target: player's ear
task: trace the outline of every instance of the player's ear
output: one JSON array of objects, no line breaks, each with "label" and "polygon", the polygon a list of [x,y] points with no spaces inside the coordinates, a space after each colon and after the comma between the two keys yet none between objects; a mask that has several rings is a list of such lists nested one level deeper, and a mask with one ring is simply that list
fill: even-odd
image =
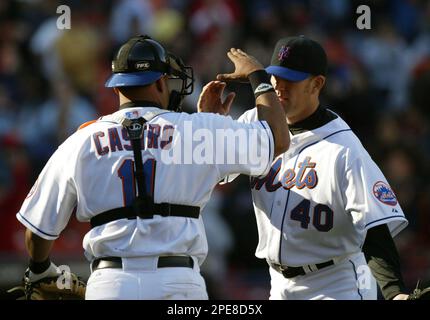
[{"label": "player's ear", "polygon": [[113,90],[117,96],[118,94],[119,96],[119,92],[118,88],[114,87]]},{"label": "player's ear", "polygon": [[163,76],[155,82],[156,89],[161,93],[162,92],[166,90],[168,90],[166,78],[167,77]]},{"label": "player's ear", "polygon": [[325,77],[321,75],[317,75],[319,76],[315,76],[312,82],[313,82],[312,87],[312,93],[319,93],[324,86],[325,82]]},{"label": "player's ear", "polygon": [[160,105],[167,107],[169,103],[170,93],[169,88],[167,82],[167,77],[163,76],[154,83],[155,88],[158,92],[158,97]]},{"label": "player's ear", "polygon": [[274,88],[278,87],[277,86],[277,82],[278,84],[276,77],[273,75],[272,74],[270,80],[273,87]]}]

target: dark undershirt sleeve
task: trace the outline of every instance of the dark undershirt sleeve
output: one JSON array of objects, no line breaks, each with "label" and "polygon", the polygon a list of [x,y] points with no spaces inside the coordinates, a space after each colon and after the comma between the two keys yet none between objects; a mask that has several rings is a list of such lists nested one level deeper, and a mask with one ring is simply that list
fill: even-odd
[{"label": "dark undershirt sleeve", "polygon": [[405,289],[400,269],[400,264],[398,252],[387,225],[383,224],[372,228],[368,230],[362,250],[365,256],[370,269],[380,288],[385,299],[389,300],[394,298],[398,293],[405,293]]}]

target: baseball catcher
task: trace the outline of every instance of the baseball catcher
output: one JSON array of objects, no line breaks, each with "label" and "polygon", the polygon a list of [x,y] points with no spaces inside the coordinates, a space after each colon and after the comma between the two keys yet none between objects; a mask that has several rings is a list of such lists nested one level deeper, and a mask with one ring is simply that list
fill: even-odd
[{"label": "baseball catcher", "polygon": [[[208,296],[204,279],[199,270],[206,257],[208,248],[200,211],[206,204],[213,190],[220,180],[232,174],[262,175],[267,173],[274,156],[286,150],[289,143],[288,126],[279,101],[261,64],[252,57],[233,47],[228,54],[235,66],[235,77],[249,80],[256,89],[255,99],[260,119],[247,125],[228,117],[203,113],[188,114],[179,112],[182,100],[193,92],[193,70],[158,42],[145,35],[129,38],[118,51],[112,63],[112,74],[105,84],[118,95],[118,111],[102,117],[71,135],[53,154],[39,175],[38,179],[17,214],[17,218],[26,228],[26,248],[30,256],[39,266],[29,265],[29,275],[24,280],[23,292],[26,298],[37,298],[53,292],[56,298],[83,297],[85,285],[72,275],[64,280],[68,286],[63,286],[63,275],[55,271],[49,260],[52,245],[67,225],[73,211],[80,222],[90,222],[91,229],[82,240],[85,256],[90,262],[91,273],[85,293],[86,300],[158,300],[171,299],[207,300]],[[191,164],[166,162],[171,155],[184,154],[182,150],[188,134],[193,135],[201,129],[209,130],[213,137],[220,130],[240,130],[247,139],[255,138],[245,153],[264,155],[245,163],[198,163],[193,160]],[[241,145],[232,142],[214,150],[214,158],[231,152],[237,160],[244,153]],[[220,81],[213,81],[206,86],[206,92],[222,91],[226,84]],[[234,95],[230,95],[222,104],[228,109]],[[193,184],[189,181],[203,181]]]},{"label": "baseball catcher", "polygon": [[15,295],[18,300],[85,300],[85,294],[86,284],[74,274],[65,270],[62,270],[53,263],[51,262],[46,270],[41,273],[36,273],[32,271],[35,264],[37,270],[37,264],[30,260],[30,267],[25,272],[21,285],[8,290],[8,293]]}]

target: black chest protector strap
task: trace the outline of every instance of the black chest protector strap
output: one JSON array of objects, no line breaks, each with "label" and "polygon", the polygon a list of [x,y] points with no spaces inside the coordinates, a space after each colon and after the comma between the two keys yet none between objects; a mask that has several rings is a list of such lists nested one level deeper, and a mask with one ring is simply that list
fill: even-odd
[{"label": "black chest protector strap", "polygon": [[154,214],[166,217],[170,216],[192,218],[199,218],[200,211],[199,207],[166,203],[155,203],[146,207],[145,208],[145,204],[141,204],[142,210],[137,215],[135,211],[135,207],[121,207],[106,211],[95,216],[91,218],[90,223],[92,228],[117,220],[126,218],[129,219],[136,219],[137,216],[143,219],[147,219],[151,218]]},{"label": "black chest protector strap", "polygon": [[[123,124],[127,131],[132,145],[134,158],[134,174],[137,184],[137,197],[134,198],[132,206],[135,214],[137,215],[145,209],[152,207],[154,203],[153,198],[153,194],[149,195],[148,191],[145,186],[145,178],[143,168],[143,164],[141,146],[141,142],[143,135],[143,130],[144,126],[147,121],[142,117],[134,119],[124,119]],[[153,214],[148,214],[148,218],[152,218]]]}]

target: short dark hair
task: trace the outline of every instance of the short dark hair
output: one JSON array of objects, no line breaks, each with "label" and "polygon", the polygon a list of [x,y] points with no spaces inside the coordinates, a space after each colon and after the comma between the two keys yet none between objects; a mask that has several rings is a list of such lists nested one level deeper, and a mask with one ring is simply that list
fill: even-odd
[{"label": "short dark hair", "polygon": [[144,86],[135,86],[117,87],[117,88],[121,93],[123,95],[131,100],[139,94],[139,90],[142,90],[140,89],[150,86],[148,85]]}]

